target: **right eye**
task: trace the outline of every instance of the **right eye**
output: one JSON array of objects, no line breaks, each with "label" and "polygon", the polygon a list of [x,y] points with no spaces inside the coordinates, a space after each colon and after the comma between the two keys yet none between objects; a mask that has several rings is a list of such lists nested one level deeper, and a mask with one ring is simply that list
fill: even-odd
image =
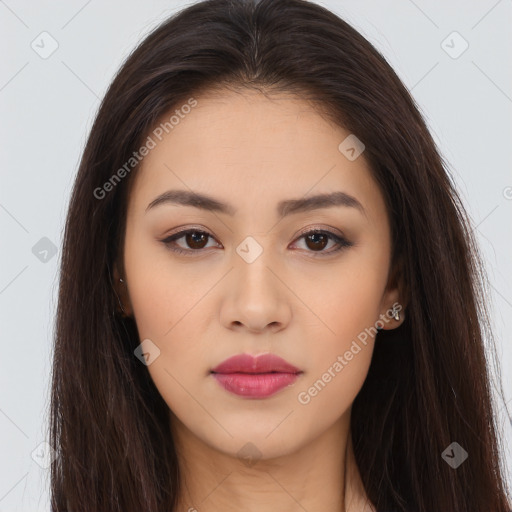
[{"label": "right eye", "polygon": [[[209,237],[212,238],[214,237],[208,232],[196,229],[187,229],[174,234],[162,241],[169,249],[179,254],[193,255],[191,254],[201,252],[201,250],[205,248]],[[189,247],[189,248],[181,247],[175,243],[182,238]]]}]

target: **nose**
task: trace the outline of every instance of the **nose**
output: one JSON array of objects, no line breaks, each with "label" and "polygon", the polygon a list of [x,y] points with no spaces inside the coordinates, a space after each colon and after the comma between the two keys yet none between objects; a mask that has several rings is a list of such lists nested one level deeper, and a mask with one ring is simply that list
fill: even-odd
[{"label": "nose", "polygon": [[221,323],[227,328],[233,330],[244,330],[254,333],[277,332],[285,328],[289,323],[292,315],[290,300],[291,293],[284,283],[285,279],[280,274],[279,269],[273,268],[263,252],[254,262],[248,263],[234,253],[234,263],[235,267],[224,284],[224,291],[220,314]]}]

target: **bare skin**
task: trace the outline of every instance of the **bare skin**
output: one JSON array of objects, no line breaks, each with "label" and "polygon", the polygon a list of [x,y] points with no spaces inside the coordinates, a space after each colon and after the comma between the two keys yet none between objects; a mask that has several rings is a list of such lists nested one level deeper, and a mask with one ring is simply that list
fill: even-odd
[{"label": "bare skin", "polygon": [[[384,318],[383,329],[395,329],[404,319],[394,320],[388,314],[394,303],[402,304],[398,288],[390,280],[391,248],[389,220],[382,194],[372,177],[363,154],[351,162],[337,147],[350,134],[325,120],[306,102],[293,96],[275,95],[270,99],[257,92],[224,92],[196,97],[198,104],[144,157],[129,198],[123,265],[116,265],[116,277],[124,277],[118,288],[126,314],[134,315],[141,341],[147,339],[161,352],[146,368],[171,411],[170,431],[176,442],[183,484],[177,511],[224,512],[370,511],[352,450],[350,431],[351,406],[366,378],[374,345],[373,334],[336,371],[335,364],[357,341],[360,334]],[[302,370],[297,382],[264,399],[249,399],[227,392],[212,376],[210,370],[225,359],[239,353],[274,353]],[[280,201],[339,191],[352,196],[362,206],[340,205],[297,212],[281,217],[275,209]],[[170,189],[204,193],[230,205],[237,213],[207,211],[193,206],[165,202],[145,210],[156,197]],[[307,230],[327,230],[350,243],[339,250],[337,240],[326,237],[308,241]],[[183,236],[167,245],[162,241],[177,232],[191,227],[208,235]],[[253,253],[259,245],[262,252],[250,263],[236,251],[241,246]],[[319,391],[307,391],[321,378],[324,384]],[[244,245],[250,236],[258,245]],[[172,248],[182,248],[186,254],[173,253]]]}]

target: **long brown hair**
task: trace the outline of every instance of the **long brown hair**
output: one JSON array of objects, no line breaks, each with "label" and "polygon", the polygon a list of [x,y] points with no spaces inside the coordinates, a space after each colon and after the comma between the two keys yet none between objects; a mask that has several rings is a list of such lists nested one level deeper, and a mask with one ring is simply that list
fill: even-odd
[{"label": "long brown hair", "polygon": [[[467,215],[442,159],[412,97],[380,53],[352,27],[325,8],[306,0],[205,0],[184,9],[155,29],[127,59],[106,93],[88,139],[73,188],[64,234],[56,326],[48,438],[58,455],[51,468],[51,511],[159,512],[175,509],[180,480],[175,449],[169,430],[169,409],[133,350],[140,344],[134,319],[119,317],[112,277],[113,265],[122,253],[128,192],[138,165],[125,166],[160,118],[202,91],[225,87],[294,93],[317,104],[322,113],[365,143],[364,153],[387,204],[391,223],[393,250],[392,265],[407,304],[404,323],[396,330],[378,332],[369,374],[352,407],[351,431],[355,455],[367,495],[379,512],[509,512],[486,353],[495,355],[488,318],[486,281]],[[468,458],[455,470],[441,454],[455,441],[468,453]],[[123,167],[122,179],[111,179]]]}]

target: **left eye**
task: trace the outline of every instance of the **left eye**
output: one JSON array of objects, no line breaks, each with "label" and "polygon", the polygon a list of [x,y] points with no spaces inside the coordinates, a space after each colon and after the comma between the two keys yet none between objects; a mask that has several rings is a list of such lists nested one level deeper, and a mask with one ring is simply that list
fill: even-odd
[{"label": "left eye", "polygon": [[[347,240],[329,231],[321,230],[313,230],[302,234],[298,240],[303,239],[307,248],[314,252],[329,254],[336,252],[344,248],[352,246],[353,244]],[[327,251],[323,251],[330,241],[334,242],[334,246],[335,248]]]},{"label": "left eye", "polygon": [[[303,239],[309,252],[330,254],[338,251],[344,248],[354,245],[347,240],[329,231],[315,229],[302,234],[297,240]],[[208,238],[214,238],[207,232],[195,229],[190,229],[179,232],[161,241],[169,248],[176,253],[183,254],[187,254],[196,253],[207,247]],[[184,238],[188,249],[177,244],[177,241]],[[332,250],[324,251],[330,241],[334,243],[335,249],[329,248]]]}]

